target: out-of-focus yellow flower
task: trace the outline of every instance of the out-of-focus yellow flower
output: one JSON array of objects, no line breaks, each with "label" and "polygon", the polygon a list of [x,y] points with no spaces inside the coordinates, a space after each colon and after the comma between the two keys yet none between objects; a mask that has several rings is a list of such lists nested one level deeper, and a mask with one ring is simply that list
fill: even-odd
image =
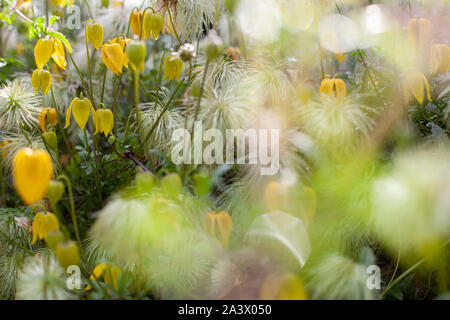
[{"label": "out-of-focus yellow flower", "polygon": [[28,9],[32,3],[32,0],[17,0],[16,3],[16,7],[20,9],[27,10],[28,10]]},{"label": "out-of-focus yellow flower", "polygon": [[146,56],[146,47],[144,42],[140,41],[133,41],[127,45],[126,50],[126,55],[134,71],[139,70],[144,71],[144,64]]},{"label": "out-of-focus yellow flower", "polygon": [[43,94],[47,94],[52,82],[52,77],[49,71],[42,69],[37,69],[33,71],[32,76],[32,84],[33,88],[37,91],[40,89]]},{"label": "out-of-focus yellow flower", "polygon": [[[143,20],[143,10],[133,10],[131,14],[130,21],[130,26],[132,30],[132,31],[135,35],[140,36],[141,34],[141,28]],[[144,29],[143,27],[142,29],[142,39],[147,39],[149,36]]]},{"label": "out-of-focus yellow flower", "polygon": [[430,20],[423,18],[412,18],[408,23],[408,36],[409,40],[415,48],[420,48],[428,41],[430,34]]},{"label": "out-of-focus yellow flower", "polygon": [[345,82],[341,79],[336,78],[328,79],[330,78],[326,78],[322,80],[320,88],[320,93],[328,95],[334,97],[338,98],[342,98],[346,97],[347,93],[346,85]]},{"label": "out-of-focus yellow flower", "polygon": [[100,23],[91,23],[87,25],[87,35],[86,35],[89,42],[91,43],[92,47],[98,50],[102,46],[103,40],[103,28]]},{"label": "out-of-focus yellow flower", "polygon": [[65,57],[65,52],[63,44],[59,39],[55,38],[51,38],[47,39],[39,39],[36,44],[34,52],[36,64],[39,70],[48,62],[51,57],[60,68],[65,69],[67,64]]},{"label": "out-of-focus yellow flower", "polygon": [[33,235],[32,244],[34,244],[38,238],[41,240],[46,238],[49,232],[59,230],[59,225],[57,217],[53,213],[47,212],[38,212],[35,217],[32,224],[32,231]]},{"label": "out-of-focus yellow flower", "polygon": [[179,82],[183,67],[183,64],[181,59],[178,54],[174,53],[172,53],[165,58],[164,65],[164,75],[163,79],[167,78],[170,82],[171,81],[175,79]]},{"label": "out-of-focus yellow flower", "polygon": [[117,8],[123,5],[123,0],[117,0],[113,1],[113,8]]},{"label": "out-of-focus yellow flower", "polygon": [[90,113],[92,112],[94,124],[97,128],[97,123],[95,115],[96,112],[88,98],[84,98],[80,99],[77,96],[71,103],[67,111],[66,116],[66,122],[65,129],[70,125],[70,117],[72,113],[76,122],[83,131],[85,126],[88,121]]},{"label": "out-of-focus yellow flower", "polygon": [[73,241],[66,241],[64,242],[59,242],[56,246],[55,250],[55,254],[61,266],[65,269],[70,266],[73,265],[79,265],[81,261],[80,259],[79,250],[77,244]]},{"label": "out-of-focus yellow flower", "polygon": [[[66,3],[66,0],[51,0],[52,5],[56,6],[56,5],[61,7],[65,7]],[[74,0],[70,0],[69,2],[71,6],[74,4]]]},{"label": "out-of-focus yellow flower", "polygon": [[17,54],[20,56],[22,56],[24,52],[24,48],[22,43],[21,42],[17,42],[16,46]]},{"label": "out-of-focus yellow flower", "polygon": [[433,74],[437,73],[438,71],[442,74],[447,73],[450,69],[450,47],[446,45],[442,44],[432,44],[430,51],[430,67]]},{"label": "out-of-focus yellow flower", "polygon": [[297,275],[288,273],[283,275],[276,274],[272,274],[265,278],[260,290],[260,298],[263,300],[308,300],[308,295],[304,287],[303,281]]},{"label": "out-of-focus yellow flower", "polygon": [[218,240],[224,247],[228,245],[229,240],[232,230],[232,220],[228,212],[224,211],[217,213],[214,211],[208,213],[205,218],[203,223],[205,231],[211,236]]},{"label": "out-of-focus yellow flower", "polygon": [[[115,290],[119,289],[117,285],[119,277],[121,273],[121,269],[118,267],[108,265],[110,264],[105,263],[101,263],[95,267],[91,276],[90,275],[90,280],[97,280],[103,277],[104,281],[106,284],[112,286]],[[92,286],[87,286],[84,291],[88,291],[92,290]]]},{"label": "out-of-focus yellow flower", "polygon": [[106,66],[110,69],[113,74],[117,75],[121,73],[124,63],[125,55],[122,48],[120,44],[116,43],[106,44],[102,45],[101,53],[102,59]]},{"label": "out-of-focus yellow flower", "polygon": [[97,123],[96,132],[94,133],[98,133],[98,132],[102,133],[106,136],[111,133],[114,125],[114,119],[113,114],[111,110],[101,108],[96,111],[95,115],[96,119],[95,122]]},{"label": "out-of-focus yellow flower", "polygon": [[403,91],[406,103],[409,103],[410,95],[412,94],[418,102],[420,104],[422,104],[424,99],[424,91],[426,90],[428,100],[431,101],[430,90],[428,81],[424,74],[419,72],[410,72],[405,75],[403,82]]},{"label": "out-of-focus yellow flower", "polygon": [[157,39],[164,28],[164,19],[162,15],[153,13],[146,13],[143,20],[143,29],[144,30],[145,30],[145,34],[147,37],[144,37],[144,31],[143,30],[143,37],[145,39],[150,36],[151,35],[155,41]]},{"label": "out-of-focus yellow flower", "polygon": [[[116,43],[120,45],[122,49],[123,52],[125,52],[126,46],[133,40],[131,39],[126,39],[123,37],[116,37],[110,41],[112,45]],[[123,66],[126,67],[128,66],[129,60],[125,53],[123,57]]]},{"label": "out-of-focus yellow flower", "polygon": [[46,125],[47,123],[51,124],[55,126],[58,122],[57,112],[56,109],[52,108],[42,108],[39,113],[38,115],[38,119],[40,127],[43,132],[47,131]]},{"label": "out-of-focus yellow flower", "polygon": [[346,59],[346,54],[342,54],[336,53],[335,56],[338,61],[339,65],[340,64]]},{"label": "out-of-focus yellow flower", "polygon": [[30,205],[43,199],[47,191],[49,183],[53,174],[53,167],[51,158],[47,151],[40,149],[35,150],[28,148],[21,148],[14,157],[13,162],[13,173],[14,183],[17,191],[26,205]]},{"label": "out-of-focus yellow flower", "polygon": [[8,148],[9,150],[10,146],[8,146],[10,142],[5,140],[1,142],[0,143],[0,147],[1,155],[3,159],[7,159],[6,158],[8,154]]},{"label": "out-of-focus yellow flower", "polygon": [[267,184],[265,191],[265,197],[264,197],[267,209],[271,211],[281,210],[283,206],[288,199],[288,190],[289,192],[288,185],[272,181]]}]

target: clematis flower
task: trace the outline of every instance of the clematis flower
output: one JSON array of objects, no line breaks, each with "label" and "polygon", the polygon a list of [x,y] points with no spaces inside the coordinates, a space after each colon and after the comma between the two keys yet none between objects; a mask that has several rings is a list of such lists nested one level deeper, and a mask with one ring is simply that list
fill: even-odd
[{"label": "clematis flower", "polygon": [[140,41],[133,41],[127,45],[126,51],[126,55],[131,65],[131,66],[135,71],[139,69],[143,72],[144,68],[144,64],[146,56],[146,47],[144,42]]},{"label": "clematis flower", "polygon": [[224,211],[217,213],[214,210],[206,215],[205,219],[203,223],[205,231],[211,236],[217,239],[224,247],[228,244],[232,229],[232,220],[228,212]]},{"label": "clematis flower", "polygon": [[[143,10],[133,10],[131,14],[130,21],[130,26],[132,31],[135,35],[140,36],[141,34],[141,26],[143,22]],[[147,39],[149,36],[143,28],[142,29],[142,39]]]},{"label": "clematis flower", "polygon": [[[125,52],[126,48],[126,46],[133,40],[131,39],[126,39],[123,37],[116,37],[110,41],[111,44],[115,44],[116,43],[120,45],[122,49],[123,52]],[[123,58],[123,67],[127,67],[129,62],[129,60],[125,53],[124,55]]]},{"label": "clematis flower", "polygon": [[346,54],[335,53],[335,56],[339,64],[341,64],[346,58]]},{"label": "clematis flower", "polygon": [[26,205],[30,205],[43,199],[46,193],[53,174],[53,166],[50,156],[47,151],[40,149],[21,148],[14,157],[13,162],[13,173],[14,183],[18,193]]},{"label": "clematis flower", "polygon": [[[61,8],[65,7],[65,6],[67,2],[66,0],[51,0],[52,3],[55,7],[56,5],[61,7]],[[71,6],[74,4],[74,0],[70,0],[69,2]]]},{"label": "clematis flower", "polygon": [[70,125],[70,117],[71,113],[72,113],[76,122],[83,131],[88,121],[90,113],[92,112],[94,124],[97,128],[97,123],[95,115],[96,112],[88,98],[83,98],[79,99],[77,96],[71,103],[67,111],[66,116],[66,122],[65,129]]},{"label": "clematis flower", "polygon": [[[118,267],[108,265],[110,264],[105,263],[101,263],[95,267],[91,276],[90,275],[90,280],[97,280],[103,277],[104,281],[106,284],[112,286],[115,290],[119,289],[117,285],[119,277],[121,273],[121,269]],[[92,290],[92,286],[87,286],[84,291],[88,291]]]},{"label": "clematis flower", "polygon": [[420,18],[412,18],[408,23],[407,32],[408,30],[408,38],[409,40],[415,48],[420,48],[428,41],[430,34],[430,22],[428,19]]},{"label": "clematis flower", "polygon": [[63,44],[59,39],[55,38],[51,38],[47,39],[39,39],[36,44],[34,52],[36,64],[38,69],[42,69],[43,66],[48,63],[49,59],[52,58],[58,66],[63,69],[67,68],[67,63],[65,57],[65,52]]},{"label": "clematis flower", "polygon": [[73,241],[68,240],[70,241],[60,242],[56,245],[55,252],[55,254],[61,266],[65,269],[70,266],[73,265],[80,265],[81,261],[80,259],[79,250],[77,244]]},{"label": "clematis flower", "polygon": [[333,79],[326,78],[322,80],[320,88],[320,93],[328,95],[334,97],[338,98],[342,98],[346,97],[347,93],[346,85],[344,81],[341,79],[331,78]]},{"label": "clematis flower", "polygon": [[95,115],[96,119],[95,121],[97,124],[96,130],[95,134],[99,132],[104,134],[106,136],[111,133],[114,125],[114,119],[113,114],[111,110],[101,108],[96,111]]},{"label": "clematis flower", "polygon": [[32,84],[33,88],[37,91],[40,89],[43,94],[47,94],[52,82],[52,78],[50,72],[46,70],[42,69],[37,69],[33,71],[32,78]]},{"label": "clematis flower", "polygon": [[442,44],[432,44],[430,51],[430,64],[431,72],[434,74],[438,72],[442,74],[447,73],[450,69],[450,47],[446,45]]},{"label": "clematis flower", "polygon": [[[143,38],[145,39],[150,36],[151,35],[155,41],[156,40],[157,40],[164,28],[164,19],[162,15],[153,13],[146,13],[143,20]],[[144,32],[145,30],[145,34],[147,37],[144,37]]]},{"label": "clematis flower", "polygon": [[123,49],[120,44],[116,43],[111,44],[105,44],[102,46],[101,53],[102,59],[106,66],[110,69],[113,74],[117,75],[121,73],[125,61]]},{"label": "clematis flower", "polygon": [[411,93],[415,98],[419,104],[422,104],[424,99],[424,90],[426,90],[428,100],[431,101],[430,90],[428,81],[424,74],[417,72],[411,72],[406,74],[403,80],[403,91],[406,103],[408,103]]},{"label": "clematis flower", "polygon": [[103,41],[103,28],[101,24],[99,23],[89,23],[87,27],[87,33],[86,35],[88,40],[91,44],[93,48],[99,50],[102,45]]},{"label": "clematis flower", "polygon": [[178,83],[180,80],[181,73],[183,68],[183,64],[182,61],[177,53],[172,53],[165,58],[164,65],[164,74],[163,79],[167,78],[170,81],[176,79]]},{"label": "clematis flower", "polygon": [[52,108],[42,108],[38,115],[38,119],[40,127],[43,132],[47,132],[46,124],[49,123],[49,124],[56,125],[58,122],[57,112],[56,109]]},{"label": "clematis flower", "polygon": [[53,213],[47,212],[38,212],[35,217],[32,224],[32,231],[33,235],[32,244],[34,244],[38,238],[41,240],[46,238],[49,232],[55,231],[59,230],[59,225],[57,217]]}]

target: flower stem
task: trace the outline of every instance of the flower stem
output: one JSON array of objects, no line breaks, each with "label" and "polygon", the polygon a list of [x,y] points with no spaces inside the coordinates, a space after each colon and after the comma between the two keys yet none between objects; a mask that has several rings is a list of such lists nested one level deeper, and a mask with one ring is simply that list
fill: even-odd
[{"label": "flower stem", "polygon": [[201,102],[202,97],[206,80],[208,70],[209,66],[209,58],[207,58],[204,72],[200,89],[199,96],[197,102],[194,118],[193,125],[192,123],[191,137],[193,137],[194,128],[196,120],[197,120]]},{"label": "flower stem", "polygon": [[179,44],[182,45],[182,43],[180,39],[174,24],[170,8],[168,7],[167,7],[169,18],[171,25],[174,31],[174,33]]},{"label": "flower stem", "polygon": [[91,95],[91,96],[93,95],[92,80],[92,74],[91,67],[89,50],[87,34],[87,27],[88,23],[94,22],[92,20],[88,20],[85,24],[85,41],[87,57],[88,70],[89,76],[89,87]]},{"label": "flower stem", "polygon": [[88,8],[89,14],[91,18],[92,19],[94,20],[93,12],[92,11],[88,0],[84,0],[84,1],[86,4]]},{"label": "flower stem", "polygon": [[88,140],[86,126],[83,131],[87,150],[88,154],[89,160],[91,163],[92,169],[97,171],[95,177],[96,188],[98,197],[101,204],[103,207],[103,200],[101,195],[99,178],[98,169],[98,168],[95,163],[93,157],[92,159],[91,152],[89,142]]}]

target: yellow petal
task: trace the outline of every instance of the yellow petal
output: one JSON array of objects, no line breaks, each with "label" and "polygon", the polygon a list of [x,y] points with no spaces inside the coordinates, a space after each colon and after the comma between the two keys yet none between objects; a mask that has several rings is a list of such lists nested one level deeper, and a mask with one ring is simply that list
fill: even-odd
[{"label": "yellow petal", "polygon": [[103,29],[100,23],[92,23],[87,26],[87,36],[88,40],[94,48],[98,50],[101,46],[103,42]]},{"label": "yellow petal", "polygon": [[117,43],[113,43],[115,44],[107,44],[103,45],[101,51],[102,59],[106,66],[116,75],[122,72],[124,57],[124,53],[122,47]]},{"label": "yellow petal", "polygon": [[54,48],[53,50],[54,45],[52,39],[39,39],[36,44],[34,52],[36,64],[38,68],[39,69],[43,69],[42,68],[49,60],[52,55]]},{"label": "yellow petal", "polygon": [[90,101],[86,98],[82,98],[84,99],[80,99],[73,103],[73,115],[76,122],[83,131],[89,118],[91,108],[89,107],[91,106]]},{"label": "yellow petal", "polygon": [[73,99],[67,110],[66,115],[66,124],[64,128],[66,128],[70,125],[70,121],[71,113],[74,102],[78,101],[78,98],[74,98],[76,99]]},{"label": "yellow petal", "polygon": [[67,67],[67,63],[65,57],[65,51],[63,43],[58,39],[57,38],[53,38],[54,47],[54,51],[53,52],[52,57],[55,62],[61,69],[65,69]]}]

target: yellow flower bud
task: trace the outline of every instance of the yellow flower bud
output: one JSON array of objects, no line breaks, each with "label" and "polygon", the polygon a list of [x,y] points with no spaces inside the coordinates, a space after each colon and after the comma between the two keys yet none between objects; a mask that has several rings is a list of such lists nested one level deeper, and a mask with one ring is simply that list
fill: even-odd
[{"label": "yellow flower bud", "polygon": [[[141,30],[141,26],[143,18],[143,12],[142,10],[138,11],[139,10],[133,10],[131,14],[130,21],[130,26],[132,31],[135,35],[140,36]],[[144,39],[148,38],[148,34],[146,37],[144,34],[144,30],[142,30],[142,38]]]},{"label": "yellow flower bud", "polygon": [[39,113],[38,115],[38,119],[40,127],[43,132],[47,132],[47,123],[52,125],[55,126],[58,122],[58,118],[56,109],[52,108],[42,108]]},{"label": "yellow flower bud", "polygon": [[55,252],[55,254],[61,266],[65,269],[70,266],[73,265],[80,265],[81,261],[77,244],[73,241],[68,240],[70,241],[60,242],[56,245]]},{"label": "yellow flower bud", "polygon": [[49,60],[53,53],[54,47],[54,43],[52,39],[39,39],[36,44],[34,52],[35,59],[38,69],[42,69],[42,68]]},{"label": "yellow flower bud", "polygon": [[15,154],[13,161],[13,173],[14,183],[17,191],[26,205],[30,205],[43,199],[46,193],[53,174],[53,167],[51,158],[47,151],[41,149],[33,150],[29,148],[22,148]]},{"label": "yellow flower bud", "polygon": [[42,135],[43,139],[45,142],[45,143],[50,149],[55,151],[56,153],[58,150],[58,143],[57,136],[55,132],[56,131],[47,131],[49,132],[44,132]]},{"label": "yellow flower bud", "polygon": [[120,44],[116,43],[111,44],[105,44],[102,46],[101,53],[102,59],[106,66],[110,69],[113,74],[117,75],[121,73],[124,63],[124,53],[123,49]]},{"label": "yellow flower bud", "polygon": [[320,88],[320,93],[328,95],[334,97],[338,98],[342,98],[346,97],[347,93],[346,86],[345,82],[343,80],[334,78],[332,79],[326,78],[322,80]]},{"label": "yellow flower bud", "polygon": [[430,34],[430,22],[428,19],[420,18],[412,18],[408,23],[408,38],[409,40],[415,48],[420,48],[428,41]]},{"label": "yellow flower bud", "polygon": [[55,181],[54,180],[50,181],[47,194],[47,198],[49,199],[50,203],[54,205],[57,204],[62,197],[65,191],[65,187],[63,182],[59,181]]},{"label": "yellow flower bud", "polygon": [[[117,285],[119,277],[121,273],[121,269],[118,267],[108,265],[110,264],[105,263],[101,263],[95,267],[91,276],[90,275],[90,280],[97,280],[103,277],[104,281],[106,284],[112,286],[115,290],[119,289]],[[91,286],[87,286],[84,291],[87,291],[92,290]]]},{"label": "yellow flower bud", "polygon": [[305,289],[303,281],[296,275],[288,273],[283,275],[275,274],[271,274],[264,280],[260,290],[260,298],[263,300],[308,300],[308,295]]},{"label": "yellow flower bud", "polygon": [[47,70],[41,69],[37,69],[33,71],[32,78],[32,84],[33,88],[37,91],[40,89],[43,94],[47,94],[49,89],[51,85],[52,79],[51,74]]},{"label": "yellow flower bud", "polygon": [[[152,35],[153,39],[157,40],[161,32],[163,31],[164,27],[164,19],[162,15],[153,13],[146,13],[143,20],[143,38],[145,39],[151,35]],[[144,37],[144,30],[145,32],[145,36],[147,37]]]},{"label": "yellow flower bud", "polygon": [[[61,8],[65,7],[66,3],[66,0],[53,0],[51,1],[54,6],[56,6],[56,5],[61,7]],[[74,4],[73,0],[70,0],[70,5],[73,5]]]},{"label": "yellow flower bud", "polygon": [[335,56],[338,61],[339,65],[340,64],[346,59],[346,54],[342,54],[336,53]]},{"label": "yellow flower bud", "polygon": [[442,74],[447,73],[450,69],[450,47],[446,45],[442,44],[432,44],[430,51],[430,67],[433,74],[437,73],[438,71]]},{"label": "yellow flower bud", "polygon": [[427,79],[423,73],[417,72],[410,72],[405,75],[403,82],[403,90],[405,101],[407,104],[409,101],[411,93],[420,104],[422,104],[424,99],[424,90],[426,90],[428,100],[431,101],[431,97],[430,93],[429,84]]},{"label": "yellow flower bud", "polygon": [[126,55],[134,71],[139,70],[143,71],[146,54],[146,47],[144,42],[138,41],[133,41],[127,45],[126,50]]},{"label": "yellow flower bud", "polygon": [[46,241],[48,247],[54,250],[59,243],[64,241],[64,234],[59,230],[55,230],[48,233],[47,234],[45,241]]},{"label": "yellow flower bud", "polygon": [[112,111],[108,109],[98,109],[95,114],[95,117],[97,119],[93,122],[96,122],[96,133],[101,132],[99,133],[104,133],[105,137],[109,135],[112,131],[114,124],[114,119]]},{"label": "yellow flower bud", "polygon": [[84,98],[80,99],[77,96],[71,103],[67,111],[66,116],[66,122],[65,129],[70,125],[70,117],[71,113],[72,113],[76,122],[83,131],[89,118],[90,113],[92,112],[94,123],[96,127],[97,125],[95,115],[95,110],[92,105],[88,98]]},{"label": "yellow flower bud", "polygon": [[164,65],[164,75],[163,79],[167,78],[170,82],[171,81],[175,79],[179,82],[183,67],[183,63],[178,54],[174,53],[172,53],[165,58]]},{"label": "yellow flower bud", "polygon": [[218,213],[212,211],[206,215],[205,219],[203,223],[205,231],[211,236],[218,240],[225,248],[228,244],[232,229],[232,220],[230,216],[226,211],[222,211]]},{"label": "yellow flower bud", "polygon": [[[112,45],[113,44],[116,43],[120,45],[122,49],[123,52],[125,52],[126,46],[133,40],[131,39],[126,39],[122,37],[116,37],[110,41]],[[128,66],[129,60],[125,53],[123,57],[123,66],[126,67]]]},{"label": "yellow flower bud", "polygon": [[88,24],[87,29],[87,35],[86,35],[89,42],[91,43],[92,47],[98,50],[102,46],[103,40],[103,29],[100,23],[90,23],[92,24]]},{"label": "yellow flower bud", "polygon": [[32,231],[33,235],[32,244],[36,243],[37,238],[41,239],[46,239],[49,232],[59,230],[59,224],[57,218],[53,213],[47,212],[46,213],[42,212],[38,212],[35,217],[32,224]]}]

